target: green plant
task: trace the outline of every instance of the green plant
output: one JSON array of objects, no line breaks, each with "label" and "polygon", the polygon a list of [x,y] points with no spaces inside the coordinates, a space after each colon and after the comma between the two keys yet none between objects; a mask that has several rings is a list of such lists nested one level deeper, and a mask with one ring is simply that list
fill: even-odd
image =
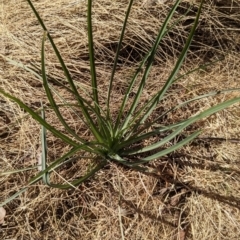
[{"label": "green plant", "polygon": [[[194,35],[194,32],[197,26],[203,4],[203,0],[201,2],[192,27],[186,42],[180,55],[170,75],[161,90],[156,94],[152,96],[150,100],[141,107],[138,107],[141,96],[154,60],[155,55],[159,44],[169,30],[175,26],[180,19],[173,21],[173,16],[181,1],[177,0],[165,20],[150,51],[144,57],[130,82],[118,113],[114,120],[110,108],[111,93],[114,82],[114,76],[125,31],[133,0],[130,0],[123,25],[109,83],[106,105],[106,112],[101,105],[98,100],[99,95],[96,72],[95,68],[92,23],[91,18],[92,0],[88,0],[88,37],[91,74],[92,104],[82,97],[77,88],[52,38],[35,8],[30,0],[27,0],[44,31],[44,36],[42,40],[41,59],[41,73],[43,85],[50,104],[52,109],[65,129],[67,135],[61,132],[49,124],[45,119],[44,109],[42,106],[42,116],[30,108],[20,100],[0,89],[0,93],[6,97],[14,101],[42,125],[42,154],[40,172],[30,180],[28,185],[5,201],[0,206],[4,205],[26,190],[31,185],[42,179],[44,183],[51,187],[66,189],[80,184],[92,176],[111,161],[139,171],[145,171],[144,164],[161,157],[178,149],[188,143],[199,135],[201,131],[196,131],[179,142],[163,150],[159,150],[160,148],[180,134],[187,127],[197,121],[240,101],[240,97],[232,99],[208,109],[198,114],[178,123],[165,126],[159,126],[155,124],[169,113],[190,103],[206,97],[213,96],[222,92],[214,92],[199,96],[189,100],[164,112],[155,119],[151,119],[151,115],[156,107],[161,103],[171,85],[183,76],[177,77],[179,70],[182,65]],[[87,126],[92,135],[93,140],[89,141],[78,135],[67,123],[61,113],[52,93],[54,89],[49,85],[46,72],[45,59],[45,41],[48,39],[57,57],[70,87],[64,86],[67,91],[73,95],[84,118],[84,122]],[[50,182],[50,173],[54,170],[70,161],[72,156],[82,150],[88,152],[92,157],[93,161],[89,167],[89,171],[82,177],[70,183],[62,184],[54,184]],[[47,166],[46,162],[47,154],[46,129],[64,142],[72,147],[70,151]],[[166,135],[162,139],[147,146],[140,148],[136,147],[136,144],[152,137],[155,137],[163,133]],[[137,92],[133,100],[129,109],[126,109],[126,104],[129,99],[129,95],[138,78],[140,78]],[[4,174],[26,170],[30,168],[13,171]],[[72,104],[66,103],[70,109]],[[33,70],[25,68],[35,74]],[[155,130],[150,130],[153,125]],[[123,112],[128,111],[126,115]]]}]

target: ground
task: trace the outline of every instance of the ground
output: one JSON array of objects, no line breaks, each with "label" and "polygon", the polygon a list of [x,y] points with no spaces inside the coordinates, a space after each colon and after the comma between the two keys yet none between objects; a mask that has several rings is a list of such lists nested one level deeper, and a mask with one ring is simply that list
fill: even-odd
[{"label": "ground", "polygon": [[[6,212],[5,223],[0,226],[0,239],[97,239],[144,239],[213,240],[217,239],[236,240],[240,238],[240,170],[239,166],[240,148],[240,104],[235,104],[227,109],[196,123],[184,132],[178,138],[197,129],[203,130],[199,137],[186,146],[175,152],[153,162],[147,166],[155,171],[144,173],[138,172],[110,163],[93,178],[78,187],[68,190],[62,190],[50,188],[39,182],[5,206]],[[235,0],[223,1],[212,0],[205,3],[190,51],[180,71],[181,75],[192,69],[202,67],[175,83],[171,88],[164,102],[159,106],[158,112],[204,93],[239,87],[240,75],[240,2]],[[19,98],[34,109],[39,110],[42,102],[48,107],[41,80],[15,63],[21,63],[29,67],[39,66],[43,31],[26,1],[1,0],[0,29],[0,88]],[[40,151],[40,126],[15,103],[0,95],[0,203],[26,185],[30,177],[37,173],[37,169],[13,174],[2,174],[12,170],[37,165]],[[86,97],[90,84],[86,15],[86,1],[34,0],[33,4],[41,15],[82,94]],[[152,1],[140,0],[134,2],[121,52],[121,56],[115,77],[111,107],[112,115],[116,114],[128,82],[146,51],[150,49],[158,30],[171,7],[174,1]],[[101,103],[104,104],[113,61],[124,16],[128,1],[124,0],[116,1],[102,0],[93,2],[93,23],[97,73]],[[160,46],[142,98],[147,99],[163,85],[170,73],[185,41],[197,9],[199,1],[193,1],[194,7],[185,15],[186,10],[190,7],[191,0],[184,0],[176,11],[176,18],[182,16],[178,27],[170,31]],[[197,101],[168,115],[166,122],[173,123],[186,118],[216,104],[240,95],[237,90]],[[86,162],[81,159],[55,173],[53,180],[58,180],[60,175],[66,182],[82,174]],[[46,57],[48,74],[58,80],[65,79],[50,44],[46,42]],[[65,153],[69,147],[48,134],[49,161],[53,160]],[[70,124],[83,136],[87,137],[89,132],[83,123],[76,122],[70,111],[66,109],[63,114]],[[51,84],[68,100],[72,100],[70,95],[50,79]],[[59,128],[56,118],[51,111],[47,111],[47,121]],[[15,60],[14,64],[9,63],[8,59]]]}]

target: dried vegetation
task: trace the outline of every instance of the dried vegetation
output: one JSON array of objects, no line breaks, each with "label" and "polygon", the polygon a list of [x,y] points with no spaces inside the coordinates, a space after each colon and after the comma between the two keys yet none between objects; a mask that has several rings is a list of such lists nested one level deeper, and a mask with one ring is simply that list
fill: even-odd
[{"label": "dried vegetation", "polygon": [[[32,187],[25,193],[5,207],[7,214],[5,222],[0,228],[0,239],[90,239],[136,239],[177,239],[212,240],[217,239],[236,240],[240,238],[240,171],[239,167],[240,113],[239,104],[193,125],[193,129],[200,128],[204,130],[201,136],[186,147],[151,164],[155,171],[148,175],[136,172],[111,164],[87,183],[68,191],[62,191],[48,188],[40,183]],[[198,28],[189,54],[181,73],[208,62],[221,61],[193,73],[173,86],[164,105],[159,107],[159,111],[201,93],[228,88],[238,87],[240,80],[240,2],[235,0],[210,0],[205,4]],[[1,2],[0,27],[0,87],[12,93],[37,110],[40,106],[40,100],[46,101],[41,81],[26,71],[8,63],[2,56],[10,58],[32,67],[40,64],[40,45],[43,32],[26,1],[5,0]],[[55,41],[73,77],[86,96],[90,80],[87,44],[86,13],[86,1],[43,0],[33,2],[43,18]],[[158,29],[174,1],[152,1],[140,0],[135,2],[130,18],[116,75],[111,110],[118,109],[129,79],[144,53],[150,48]],[[40,128],[36,122],[27,116],[16,104],[0,96],[0,172],[36,165],[39,154],[39,138]],[[97,71],[102,102],[104,102],[115,51],[127,4],[126,0],[116,1],[102,0],[94,2],[93,18]],[[161,45],[144,94],[146,98],[161,87],[179,53],[194,17],[195,7],[184,18],[178,28],[171,31]],[[36,170],[0,177],[0,202],[26,184],[28,179]],[[166,121],[174,122],[187,117],[209,106],[227,99],[237,92],[199,101],[169,115]],[[80,160],[55,174],[54,181],[60,176],[68,180],[80,175],[85,166]],[[49,75],[61,79],[63,75],[52,50],[48,44],[46,54]],[[49,158],[53,159],[65,152],[67,147],[49,134]],[[84,125],[80,125],[66,108],[64,113],[68,120],[80,134],[88,136],[88,132]],[[183,15],[191,1],[184,0],[177,12],[178,16]],[[49,113],[47,121],[57,125],[56,118]],[[64,90],[59,86],[55,87],[64,95]],[[65,98],[71,100],[66,92]]]}]

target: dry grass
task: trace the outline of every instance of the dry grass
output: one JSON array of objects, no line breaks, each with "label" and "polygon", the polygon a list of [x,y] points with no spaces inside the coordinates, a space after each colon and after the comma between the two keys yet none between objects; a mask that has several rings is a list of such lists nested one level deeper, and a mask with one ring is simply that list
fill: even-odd
[{"label": "dry grass", "polygon": [[[51,189],[40,183],[32,187],[19,198],[6,205],[7,216],[4,224],[0,228],[0,239],[94,239],[98,240],[119,239],[144,239],[177,239],[212,240],[216,239],[236,240],[240,238],[240,190],[239,147],[240,113],[239,105],[236,105],[194,125],[192,128],[203,128],[203,134],[191,144],[178,151],[151,164],[156,169],[154,174],[145,175],[111,164],[87,183],[68,191]],[[232,0],[228,1],[217,1],[208,1],[205,5],[192,47],[181,73],[206,62],[218,59],[224,56],[224,60],[193,74],[174,85],[164,106],[166,108],[201,93],[239,86],[240,48],[240,2]],[[85,1],[42,0],[33,2],[40,12],[72,74],[79,87],[87,89],[90,81],[87,48],[86,11]],[[114,95],[111,108],[113,112],[118,109],[128,80],[144,52],[150,48],[158,29],[173,2],[138,0],[134,5],[121,54],[121,60],[116,75],[117,83],[114,87]],[[0,96],[0,171],[25,167],[36,164],[38,157],[40,127],[14,103]],[[0,54],[28,65],[33,64],[39,65],[42,31],[26,1],[1,0],[0,43]],[[102,103],[104,101],[114,55],[127,4],[126,0],[116,1],[102,0],[94,2],[93,20],[97,67]],[[17,96],[30,106],[36,109],[40,108],[40,100],[47,102],[41,83],[29,73],[9,64],[0,56],[0,88]],[[146,98],[159,88],[169,74],[186,36],[192,19],[192,11],[186,18],[184,24],[169,34],[159,50],[144,97]],[[0,177],[0,202],[26,184],[30,176],[36,172],[34,170],[29,172]],[[171,115],[167,120],[174,122],[231,97],[237,93],[232,93],[201,101]],[[48,72],[60,79],[63,75],[52,50],[47,46]],[[79,161],[58,173],[68,180],[78,176],[84,168],[83,163]],[[52,160],[64,153],[68,148],[49,135],[50,152],[49,156]],[[88,132],[83,125],[78,125],[69,111],[65,110],[64,114],[80,134],[87,136]],[[190,1],[184,1],[177,14],[181,14]],[[56,118],[49,113],[48,120],[53,124],[57,124]],[[66,98],[70,98],[60,87],[56,87]],[[56,172],[54,180],[59,179]]]}]

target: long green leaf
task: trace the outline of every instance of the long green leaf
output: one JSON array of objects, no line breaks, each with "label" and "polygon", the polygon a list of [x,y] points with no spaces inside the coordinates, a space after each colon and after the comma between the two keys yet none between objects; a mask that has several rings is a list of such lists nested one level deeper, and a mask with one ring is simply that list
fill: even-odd
[{"label": "long green leaf", "polygon": [[40,124],[44,126],[56,136],[63,140],[65,142],[71,145],[76,147],[80,145],[79,144],[72,140],[68,137],[60,132],[52,126],[50,125],[44,120],[36,113],[30,108],[21,101],[13,96],[7,93],[0,89],[0,93],[4,95],[6,97],[12,100],[17,103],[17,104],[31,115],[31,117],[38,121]]},{"label": "long green leaf", "polygon": [[135,163],[129,163],[129,166],[136,166],[159,158],[175,151],[183,146],[187,144],[198,136],[201,132],[202,131],[198,131],[194,133],[187,137],[183,140],[172,146],[166,149],[159,152],[148,157],[144,158],[140,160]]},{"label": "long green leaf", "polygon": [[41,62],[43,85],[48,99],[52,108],[56,114],[58,118],[67,131],[79,141],[82,143],[85,143],[85,140],[80,137],[71,129],[62,116],[54,99],[48,84],[45,67],[45,55],[44,44],[46,39],[46,35],[47,33],[45,31],[44,36],[42,41],[41,58]]},{"label": "long green leaf", "polygon": [[171,10],[165,20],[160,30],[156,40],[152,48],[151,53],[148,58],[147,61],[147,65],[144,72],[140,85],[139,84],[138,90],[131,106],[127,116],[122,127],[124,130],[129,123],[129,122],[132,117],[133,114],[138,103],[144,87],[153,63],[156,52],[160,42],[164,36],[166,31],[167,31],[167,27],[175,12],[181,0],[177,0],[173,7],[172,6]]},{"label": "long green leaf", "polygon": [[[107,164],[107,161],[102,161],[101,163],[97,164],[97,166],[91,170],[89,172],[79,179],[72,182],[68,184],[56,184],[50,183],[50,172],[52,171],[48,171],[44,172],[43,177],[42,175],[43,182],[47,185],[51,187],[63,189],[67,189],[77,185],[85,181],[92,176],[103,167]],[[41,155],[42,162],[42,171],[45,171],[47,167],[46,161],[47,157],[47,147],[46,134],[46,130],[44,126],[42,126],[42,157]],[[42,118],[45,119],[44,110],[42,112]]]},{"label": "long green leaf", "polygon": [[[117,119],[115,125],[114,129],[116,133],[116,135],[119,134],[121,135],[125,130],[127,128],[127,124],[126,123],[126,128],[122,127],[117,131],[118,127],[119,129],[120,120],[124,111],[125,106],[127,101],[128,101],[130,92],[140,72],[143,71],[143,68],[146,62],[149,58],[152,53],[153,48],[150,49],[150,50],[145,56],[141,62],[132,79],[124,96],[124,98],[119,111]],[[187,14],[190,10],[190,7],[189,7],[184,15],[181,17],[176,21],[169,27],[165,29],[165,31],[162,36],[163,39],[167,33],[176,26],[177,22],[178,24],[182,18],[187,15]]]},{"label": "long green leaf", "polygon": [[[135,83],[137,78],[141,72],[146,62],[151,54],[151,51],[149,51],[143,59],[133,77],[130,83],[126,92],[122,103],[120,109],[118,113],[117,119],[115,125],[114,131],[116,132],[119,127],[120,122],[124,109],[129,98],[129,95],[132,88],[134,84]],[[124,129],[122,126],[121,129]]]},{"label": "long green leaf", "polygon": [[[221,94],[234,91],[240,91],[240,88],[235,88],[233,89],[229,89],[218,91],[209,92],[209,93],[201,95],[186,101],[176,106],[171,108],[153,120],[146,124],[134,134],[128,134],[125,138],[126,145],[127,144],[132,144],[138,141],[145,139],[148,137],[153,136],[165,131],[170,130],[177,127],[178,125],[182,125],[185,121],[185,120],[178,123],[167,126],[165,126],[156,123],[159,121],[163,118],[169,113],[186,105],[192,102],[205,98],[218,95]],[[151,127],[158,128],[153,131],[140,135],[139,134],[145,131]],[[138,128],[136,126],[136,128],[134,130]]]},{"label": "long green leaf", "polygon": [[[66,86],[66,83],[64,84],[58,81],[56,82],[61,85],[64,88],[70,93],[74,95],[76,98],[80,97],[80,100],[86,105],[86,109],[90,112],[94,113],[97,117],[99,121],[103,131],[102,132],[106,140],[110,141],[112,135],[113,137],[113,131],[112,126],[108,120],[107,122],[107,116],[105,112],[99,107],[103,116],[99,115],[94,107],[92,107],[90,102],[86,101],[85,99],[80,96],[75,96],[75,94],[71,89]],[[38,78],[42,83],[43,77],[36,72],[36,70],[41,72],[41,69],[40,69],[35,66],[35,70],[32,69],[23,64],[6,57],[0,54],[0,56],[1,56],[7,60],[7,61],[15,66],[19,67],[31,73]],[[76,116],[88,126],[88,123],[81,117],[79,115],[63,97],[56,91],[54,87],[50,85],[47,80],[47,84],[44,86],[47,87],[59,97],[65,104],[65,106],[67,106],[72,109]],[[51,105],[53,109],[58,111],[59,112],[58,109],[60,105],[56,105],[53,101],[54,101],[54,98]],[[73,132],[71,130],[71,134],[73,135],[82,142],[85,140],[81,138]],[[63,125],[67,128],[66,123],[63,123],[64,119],[61,120],[61,121]],[[51,93],[48,89],[46,92],[47,94],[51,94]],[[60,113],[58,113],[58,118],[62,118]],[[47,76],[45,72],[45,79],[47,79]],[[55,79],[51,78],[51,80],[55,81]],[[102,144],[106,145],[104,141]],[[78,107],[80,106],[78,105],[74,105]],[[70,130],[69,128],[68,131]]]},{"label": "long green leaf", "polygon": [[11,201],[13,200],[24,192],[32,185],[39,181],[45,173],[49,171],[53,171],[55,167],[67,158],[71,156],[78,151],[82,147],[75,147],[66,154],[57,160],[47,168],[43,171],[42,171],[34,177],[30,179],[30,180],[27,186],[23,188],[14,194],[10,197],[5,200],[4,202],[0,203],[0,207],[5,205]]},{"label": "long green leaf", "polygon": [[67,184],[56,184],[50,183],[49,174],[46,180],[47,185],[54,188],[63,189],[68,189],[74,187],[72,186],[77,186],[96,174],[96,172],[97,172],[103,168],[108,162],[105,160],[103,161],[95,166],[96,167],[91,167],[92,169],[82,177],[71,182]]},{"label": "long green leaf", "polygon": [[0,176],[4,176],[13,174],[18,173],[20,173],[26,171],[32,170],[37,168],[40,166],[31,166],[33,167],[29,167],[21,169],[15,169],[2,172],[0,172]]},{"label": "long green leaf", "polygon": [[236,103],[240,102],[240,97],[238,97],[224,102],[213,107],[204,111],[201,113],[189,119],[184,121],[174,132],[162,140],[158,142],[146,147],[139,150],[132,150],[124,152],[123,155],[128,155],[140,153],[153,150],[161,146],[166,143],[171,139],[172,139],[185,128],[191,124],[197,121],[215,113],[226,108],[235,103]]},{"label": "long green leaf", "polygon": [[108,91],[107,98],[107,105],[108,119],[110,115],[110,101],[112,86],[113,81],[116,70],[116,68],[119,56],[120,50],[121,48],[124,35],[127,23],[131,8],[132,8],[133,0],[130,0],[125,17],[123,25],[121,32],[121,34],[118,43],[117,50],[115,56],[114,62],[110,79]]},{"label": "long green leaf", "polygon": [[20,191],[19,191],[14,194],[1,203],[0,202],[0,207],[4,206],[5,205],[13,200],[23,193],[29,188],[27,187],[22,188]]},{"label": "long green leaf", "polygon": [[[145,105],[137,115],[137,117],[135,117],[134,121],[137,119],[140,114],[142,114],[142,116],[135,124],[136,127],[140,125],[145,122],[145,121],[149,116],[155,108],[156,106],[163,97],[166,92],[171,85],[174,81],[174,79],[180,68],[186,55],[193,37],[194,32],[197,26],[198,21],[200,14],[203,2],[204,1],[202,1],[198,10],[197,17],[196,15],[195,21],[188,38],[186,43],[178,60],[176,63],[174,68],[165,84],[161,90]],[[150,104],[146,111],[145,110],[144,112],[145,108]]]},{"label": "long green leaf", "polygon": [[[47,146],[46,133],[46,129],[43,125],[42,127],[41,138],[42,147],[41,156],[41,161],[42,161],[41,163],[42,167],[41,165],[41,170],[45,171],[44,170],[46,169],[47,155]],[[43,183],[47,184],[49,176],[49,172],[45,172],[47,173],[44,173],[42,177]],[[42,105],[42,117],[45,121],[45,115],[44,108]]]},{"label": "long green leaf", "polygon": [[77,96],[76,98],[82,110],[84,116],[90,127],[89,128],[92,132],[98,141],[103,142],[102,136],[97,128],[96,123],[95,125],[84,104],[84,103],[81,98],[74,83],[70,74],[62,58],[60,53],[47,29],[42,20],[40,16],[34,7],[31,1],[32,0],[27,0],[30,6],[38,20],[44,31],[47,32],[47,36],[59,61],[66,77],[68,81],[70,86],[71,86],[72,90],[75,94],[73,95]]},{"label": "long green leaf", "polygon": [[90,66],[91,76],[92,84],[92,88],[93,96],[95,107],[98,113],[100,114],[99,106],[98,93],[97,82],[96,73],[95,62],[94,51],[93,38],[92,19],[92,0],[88,0],[87,20],[88,26],[88,42],[89,48]]},{"label": "long green leaf", "polygon": [[191,29],[189,36],[183,49],[176,63],[174,68],[164,86],[154,98],[154,100],[141,119],[137,124],[142,124],[149,116],[155,108],[166,92],[172,84],[174,81],[175,77],[180,69],[184,60],[186,56],[191,43],[194,35],[194,33],[197,27],[201,12],[204,0],[202,0],[198,9],[198,11],[192,28]]},{"label": "long green leaf", "polygon": [[[181,75],[174,80],[173,83],[199,70],[203,69],[216,63],[223,60],[224,59],[219,59],[215,61],[209,63],[203,64]],[[147,107],[155,100],[158,94],[158,92],[152,99],[148,101],[148,103],[138,110],[138,112],[134,114],[134,116],[130,122],[129,121],[129,126],[133,126],[137,119],[139,119],[142,114]],[[145,126],[147,127],[142,128],[140,131],[141,132],[149,128],[150,125],[151,127],[153,123],[156,122],[169,112],[175,109],[177,109],[174,107],[162,115],[160,116],[152,122],[151,122]],[[131,133],[129,130],[128,135],[129,136],[124,138],[128,139],[130,137],[134,136],[139,134],[139,133],[132,135],[132,133],[136,132],[139,126],[139,122],[133,127]],[[226,92],[238,90],[237,88],[235,89],[227,89]],[[224,89],[223,91],[219,92],[221,91],[216,92],[216,94],[225,92],[226,91]],[[191,101],[195,101],[194,99],[190,100],[186,101],[188,102],[182,103],[184,104]],[[131,129],[128,126],[125,130],[124,128],[123,131]],[[181,107],[183,105],[178,105],[180,107],[177,107],[177,108]],[[209,93],[205,95],[212,94],[210,93]],[[197,100],[198,97],[196,97],[196,101]],[[164,98],[163,98],[160,100],[164,100]],[[203,97],[199,96],[200,97],[199,99]],[[120,130],[120,134],[122,133]]]}]

